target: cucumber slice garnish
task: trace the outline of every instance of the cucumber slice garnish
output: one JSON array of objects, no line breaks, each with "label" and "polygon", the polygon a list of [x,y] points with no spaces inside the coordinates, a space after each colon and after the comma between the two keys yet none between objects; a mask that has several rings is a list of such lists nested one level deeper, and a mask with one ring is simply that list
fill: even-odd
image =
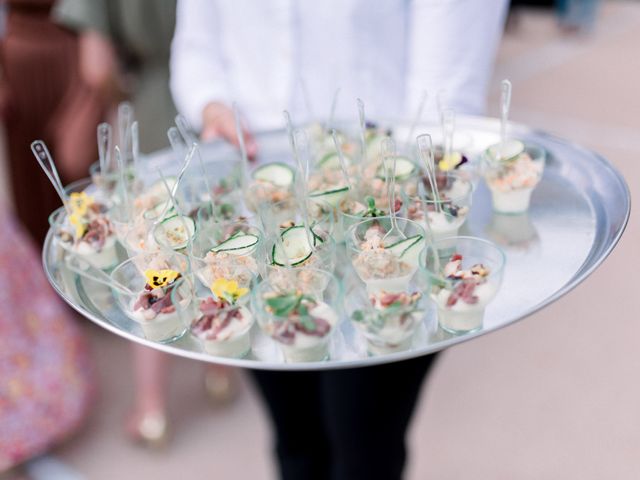
[{"label": "cucumber slice garnish", "polygon": [[259,240],[258,236],[251,234],[249,234],[239,231],[218,245],[211,248],[211,251],[216,253],[223,252],[239,256],[244,256],[253,252]]},{"label": "cucumber slice garnish", "polygon": [[315,191],[310,193],[309,196],[312,199],[316,199],[325,201],[328,204],[335,208],[340,204],[347,194],[349,190],[348,186],[341,187],[322,191]]},{"label": "cucumber slice garnish", "polygon": [[[409,159],[405,157],[401,156],[396,157],[395,175],[396,181],[400,182],[404,181],[413,176],[417,169],[415,164]],[[385,178],[385,168],[383,162],[378,168],[376,174],[377,177],[383,179]],[[393,161],[391,158],[386,161]]]},{"label": "cucumber slice garnish", "polygon": [[[318,161],[318,165],[320,168],[327,169],[336,170],[341,168],[339,156],[336,152],[331,152],[326,154]],[[352,159],[343,153],[343,156],[346,166],[352,165]]]},{"label": "cucumber slice garnish", "polygon": [[171,200],[165,200],[167,201],[162,201],[153,207],[143,212],[143,217],[148,220],[154,220],[164,213],[164,219],[172,217],[176,215],[175,209],[172,204]]},{"label": "cucumber slice garnish", "polygon": [[[151,185],[147,190],[147,194],[155,197],[163,199],[168,198],[168,193],[164,184],[162,180],[158,180]],[[173,189],[177,181],[177,178],[171,176],[169,177],[165,177],[166,182],[170,189]]]},{"label": "cucumber slice garnish", "polygon": [[513,160],[525,151],[525,147],[524,143],[518,140],[507,140],[503,143],[499,143],[491,146],[487,149],[487,153],[491,159],[498,161],[505,161],[505,162]]},{"label": "cucumber slice garnish", "polygon": [[419,260],[419,256],[425,245],[425,239],[423,235],[419,234],[406,238],[386,247],[386,249],[391,251],[396,256],[411,265],[417,267]]},{"label": "cucumber slice garnish", "polygon": [[[180,250],[186,248],[190,240],[194,237],[196,229],[195,221],[191,218],[186,216],[176,215],[162,221],[154,231],[154,238],[157,243],[175,250]],[[185,226],[187,230],[185,233]]]},{"label": "cucumber slice garnish", "polygon": [[[272,249],[272,258],[273,264],[280,266],[286,266],[288,258],[290,266],[296,266],[301,264],[307,260],[313,253],[305,227],[300,225],[295,225],[286,229],[281,232],[282,246],[282,250],[276,243]],[[321,241],[318,236],[312,232],[314,247]]]},{"label": "cucumber slice garnish", "polygon": [[280,187],[289,187],[293,182],[295,174],[293,168],[285,163],[275,162],[258,167],[253,173],[253,179],[264,181]]},{"label": "cucumber slice garnish", "polygon": [[380,157],[382,153],[382,149],[383,141],[389,136],[382,134],[373,134],[372,136],[366,139],[366,151],[368,159],[374,160]]}]

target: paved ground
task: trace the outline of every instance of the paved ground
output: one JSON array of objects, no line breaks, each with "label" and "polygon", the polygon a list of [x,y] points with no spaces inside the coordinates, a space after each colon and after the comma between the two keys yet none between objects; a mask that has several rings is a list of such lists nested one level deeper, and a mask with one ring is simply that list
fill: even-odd
[{"label": "paved ground", "polygon": [[[632,273],[639,263],[640,223],[633,215],[625,237],[606,263],[583,285],[552,306],[516,326],[446,351],[426,388],[411,433],[411,460],[408,479],[538,479],[636,479],[640,470],[640,385],[636,383],[640,369],[638,296]],[[508,76],[514,82],[513,119],[572,139],[594,149],[611,159],[626,177],[633,193],[640,194],[640,54],[640,3],[607,3],[597,31],[592,37],[565,37],[558,32],[551,17],[533,12],[526,13],[518,31],[505,37],[494,82]],[[102,394],[85,431],[54,454],[86,479],[97,480],[152,478],[201,478],[261,480],[275,478],[270,455],[268,427],[255,396],[244,379],[239,400],[227,408],[211,408],[203,396],[201,365],[178,359],[172,369],[171,402],[174,436],[171,448],[161,454],[131,447],[122,436],[121,425],[131,393],[127,344],[116,337],[88,326],[94,346],[102,384]]]}]

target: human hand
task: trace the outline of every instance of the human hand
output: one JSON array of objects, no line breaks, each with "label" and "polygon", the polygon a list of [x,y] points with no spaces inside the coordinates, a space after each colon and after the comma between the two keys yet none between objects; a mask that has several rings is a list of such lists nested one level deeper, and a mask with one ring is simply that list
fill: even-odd
[{"label": "human hand", "polygon": [[[212,102],[207,104],[203,111],[203,126],[201,136],[202,141],[206,141],[218,138],[222,138],[232,144],[239,147],[239,143],[236,132],[235,123],[235,118],[233,110],[224,104],[219,102]],[[243,126],[242,131],[245,145],[248,157],[253,160],[257,153],[257,144],[252,134]]]}]

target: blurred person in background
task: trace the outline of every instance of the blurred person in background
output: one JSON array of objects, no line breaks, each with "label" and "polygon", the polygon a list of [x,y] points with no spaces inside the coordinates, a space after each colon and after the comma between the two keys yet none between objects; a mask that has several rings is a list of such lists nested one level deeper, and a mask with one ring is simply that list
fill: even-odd
[{"label": "blurred person in background", "polygon": [[[257,150],[251,132],[283,127],[282,112],[286,107],[297,122],[323,119],[310,117],[302,90],[294,87],[304,79],[313,112],[328,111],[336,88],[341,87],[341,97],[354,100],[338,104],[336,119],[355,119],[355,97],[364,98],[369,119],[413,116],[425,88],[431,95],[443,89],[447,104],[459,112],[477,114],[484,112],[489,81],[506,14],[507,0],[378,0],[329,0],[324,2],[179,0],[176,31],[171,54],[171,87],[178,109],[200,130],[203,139],[220,137],[237,145],[231,102],[236,101],[246,121],[246,142],[250,154]],[[401,478],[406,458],[405,436],[424,378],[433,362],[434,355],[405,361],[358,369],[300,372],[253,371],[253,375],[271,414],[276,438],[276,450],[282,479],[391,480]]]},{"label": "blurred person in background", "polygon": [[35,139],[44,139],[57,159],[60,173],[65,183],[84,177],[90,164],[97,156],[95,142],[95,125],[101,116],[101,107],[94,92],[82,82],[78,70],[76,36],[49,21],[53,0],[11,0],[2,2],[3,21],[0,48],[0,116],[7,133],[8,153],[7,163],[12,205],[22,225],[17,224],[7,204],[0,204],[0,298],[3,308],[0,318],[0,473],[42,454],[71,435],[80,427],[90,405],[92,379],[91,364],[82,335],[69,312],[51,289],[43,274],[37,243],[43,242],[48,228],[48,215],[61,204],[59,199],[31,153],[30,144]]},{"label": "blurred person in background", "polygon": [[[80,36],[79,60],[84,80],[101,94],[102,101],[113,113],[119,102],[126,98],[131,102],[140,126],[140,148],[143,153],[150,153],[168,147],[167,131],[173,124],[177,113],[169,89],[169,61],[171,41],[174,33],[176,6],[176,0],[60,0],[53,14],[59,23],[78,32]],[[159,446],[166,442],[169,429],[166,400],[167,376],[170,358],[167,354],[138,345],[133,345],[135,384],[134,408],[127,422],[127,430],[131,437],[150,446]],[[205,385],[210,396],[217,401],[228,401],[234,393],[231,370],[223,367],[207,368],[205,376]]]},{"label": "blurred person in background", "polygon": [[53,23],[50,19],[50,11],[55,0],[7,0],[3,3],[8,12],[0,47],[0,114],[6,130],[8,146],[8,168],[13,206],[18,217],[35,240],[42,244],[48,229],[47,216],[60,205],[60,201],[45,175],[41,171],[30,150],[30,143],[36,139],[44,139],[58,165],[62,179],[65,184],[87,176],[89,166],[97,157],[95,128],[102,114],[101,104],[95,92],[82,81],[78,67],[78,40],[74,34]]},{"label": "blurred person in background", "polygon": [[38,248],[22,227],[12,217],[6,205],[0,202],[0,302],[2,309],[0,316],[0,476],[5,471],[21,465],[67,439],[80,428],[92,402],[92,384],[93,374],[87,349],[79,328],[65,307],[49,285],[43,273]]},{"label": "blurred person in background", "polygon": [[596,21],[600,0],[556,0],[556,6],[560,27],[568,33],[585,33],[593,30]]}]

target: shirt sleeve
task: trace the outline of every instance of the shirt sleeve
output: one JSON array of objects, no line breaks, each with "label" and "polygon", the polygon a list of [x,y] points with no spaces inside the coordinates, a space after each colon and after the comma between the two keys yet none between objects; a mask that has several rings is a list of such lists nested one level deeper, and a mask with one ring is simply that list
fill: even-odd
[{"label": "shirt sleeve", "polygon": [[502,36],[508,0],[411,0],[410,13],[409,49],[405,112],[409,115],[413,114],[424,90],[433,98],[442,90],[444,103],[459,113],[482,114],[486,108],[486,100],[498,46]]},{"label": "shirt sleeve", "polygon": [[171,50],[170,73],[170,87],[178,111],[185,116],[192,126],[198,130],[202,129],[202,113],[205,106],[214,101],[229,103],[229,95],[226,71],[220,46],[222,35],[219,10],[215,0],[179,0],[177,8],[176,27]]},{"label": "shirt sleeve", "polygon": [[52,17],[58,24],[79,32],[86,30],[96,30],[108,38],[112,36],[107,8],[107,5],[104,0],[58,0],[52,12]]}]

